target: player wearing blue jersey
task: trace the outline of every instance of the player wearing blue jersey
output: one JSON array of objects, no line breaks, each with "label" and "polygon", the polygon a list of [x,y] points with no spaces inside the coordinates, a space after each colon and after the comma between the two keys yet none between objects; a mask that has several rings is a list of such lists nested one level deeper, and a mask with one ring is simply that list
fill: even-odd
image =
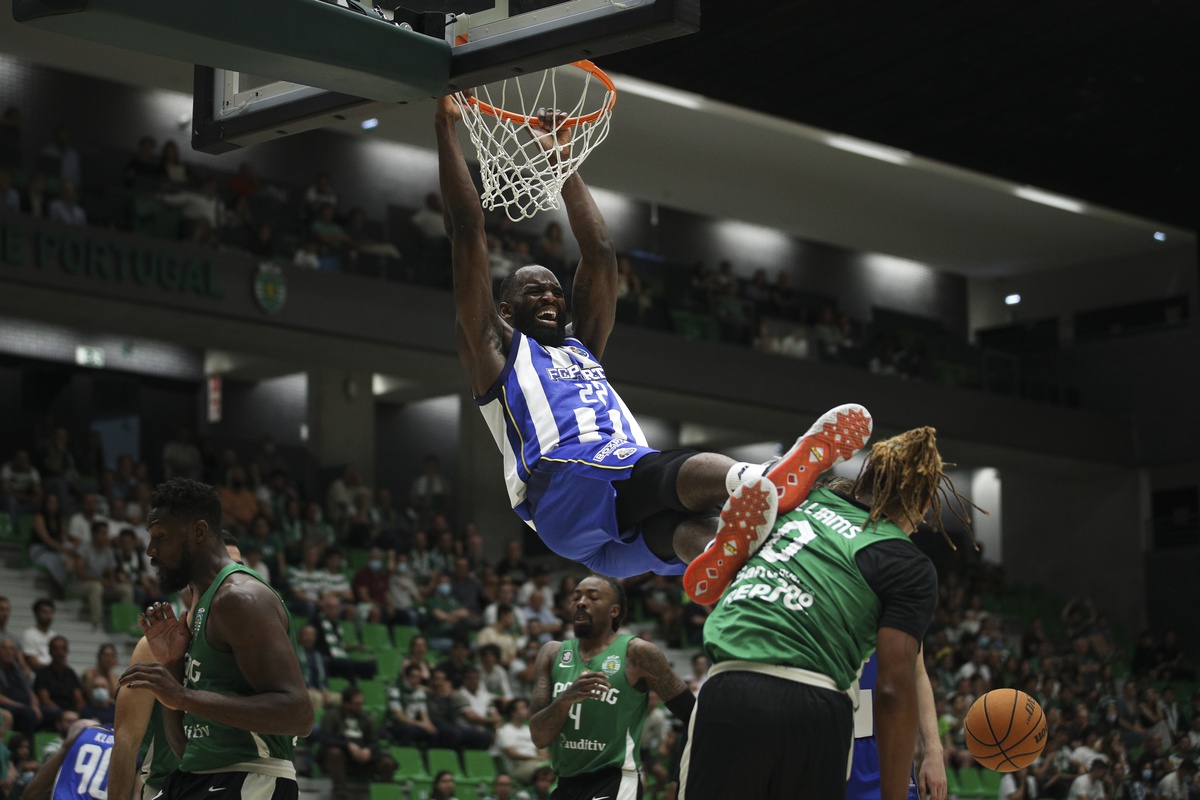
[{"label": "player wearing blue jersey", "polygon": [[[600,362],[614,324],[617,293],[617,259],[610,232],[579,174],[569,177],[561,190],[570,228],[582,252],[573,285],[571,324],[561,284],[549,268],[527,265],[506,277],[494,302],[483,212],[455,130],[461,115],[452,97],[439,100],[435,124],[446,226],[452,245],[457,345],[474,394],[502,455],[511,505],[554,551],[607,575],[621,577],[647,572],[680,575],[691,561],[684,583],[691,597],[701,602],[715,602],[735,573],[771,530],[777,508],[790,511],[804,499],[819,474],[862,446],[870,433],[870,417],[861,406],[843,406],[826,413],[781,459],[768,465],[739,462],[722,455],[682,449],[661,452],[650,447],[635,419],[611,385]],[[569,146],[569,134],[551,112],[542,114],[539,144],[548,151]],[[773,482],[754,492],[734,492],[765,475]],[[720,521],[714,511],[724,503]]]},{"label": "player wearing blue jersey", "polygon": [[80,720],[72,725],[62,746],[39,770],[22,795],[26,800],[107,800],[108,775],[112,749],[115,739],[112,729],[90,720]]},{"label": "player wearing blue jersey", "polygon": [[[874,653],[865,664],[858,683],[859,691],[858,704],[854,718],[854,739],[851,768],[846,790],[846,800],[877,800],[881,797],[878,749],[875,737],[873,706],[874,689],[877,672],[876,658]],[[916,657],[916,681],[919,737],[922,744],[923,756],[919,771],[915,771],[910,779],[908,794],[909,800],[947,800],[947,782],[940,738],[938,734],[936,712],[932,688],[924,666],[923,648]]]}]

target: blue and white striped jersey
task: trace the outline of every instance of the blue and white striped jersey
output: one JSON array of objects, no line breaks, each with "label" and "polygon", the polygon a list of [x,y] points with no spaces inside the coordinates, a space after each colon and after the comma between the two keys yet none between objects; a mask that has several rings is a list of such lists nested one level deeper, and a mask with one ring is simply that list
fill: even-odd
[{"label": "blue and white striped jersey", "polygon": [[106,800],[110,759],[115,740],[112,729],[103,727],[91,727],[82,729],[76,737],[61,766],[54,785],[52,800]]},{"label": "blue and white striped jersey", "polygon": [[596,453],[608,455],[613,447],[625,442],[647,446],[643,432],[622,400],[608,382],[603,368],[578,339],[568,337],[561,347],[546,347],[514,330],[508,359],[500,375],[487,394],[475,399],[503,457],[505,478],[512,508],[524,519],[533,525],[526,501],[526,484],[537,461],[561,446],[594,444]]}]

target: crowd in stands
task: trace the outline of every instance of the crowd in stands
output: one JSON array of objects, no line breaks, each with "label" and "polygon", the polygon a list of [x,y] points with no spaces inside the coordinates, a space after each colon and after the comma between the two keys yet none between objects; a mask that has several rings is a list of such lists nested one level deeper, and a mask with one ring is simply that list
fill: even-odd
[{"label": "crowd in stands", "polygon": [[[5,142],[0,147],[0,212],[22,213],[78,225],[99,225],[189,243],[196,248],[246,254],[254,259],[450,288],[450,250],[444,227],[440,195],[428,193],[421,208],[404,210],[386,220],[345,202],[337,176],[318,171],[308,185],[289,185],[260,178],[252,161],[241,162],[235,174],[224,174],[184,162],[177,143],[141,136],[123,167],[103,180],[88,177],[70,130],[60,126],[52,141],[39,148],[23,147],[19,109],[6,111]],[[857,320],[837,308],[837,297],[795,290],[791,284],[792,268],[782,264],[775,270],[759,269],[749,278],[738,275],[731,260],[688,267],[651,254],[631,253],[619,259],[618,321],[672,331],[691,338],[724,341],[791,358],[819,360],[868,369],[876,374],[981,386],[980,353],[935,321],[892,315],[887,319]],[[516,226],[502,213],[490,214],[486,235],[496,284],[515,268],[534,261],[553,269],[569,292],[573,269],[561,225],[553,221],[537,232],[531,223]]]},{"label": "crowd in stands", "polygon": [[[533,746],[527,724],[536,653],[543,642],[572,636],[571,596],[581,571],[526,558],[521,540],[508,541],[499,560],[488,560],[484,531],[457,517],[452,483],[431,453],[406,493],[366,486],[357,470],[348,467],[319,494],[301,485],[269,436],[249,459],[179,428],[154,467],[121,454],[110,470],[98,441],[73,444],[63,426],[49,425],[44,436],[0,461],[0,526],[26,534],[28,563],[42,571],[51,593],[82,598],[88,620],[101,627],[109,605],[160,600],[153,570],[145,558],[145,516],[153,482],[187,476],[218,486],[226,529],[238,539],[244,563],[280,592],[296,620],[299,659],[321,722],[308,741],[305,770],[332,778],[336,800],[343,800],[348,779],[402,780],[437,797],[439,783],[476,786],[497,781],[495,796],[541,796],[554,779],[544,752]],[[1173,632],[1130,640],[1086,599],[1058,607],[1043,589],[1005,586],[998,569],[979,559],[960,558],[942,574],[938,612],[924,644],[925,664],[934,686],[942,741],[930,745],[931,756],[945,758],[955,796],[1066,800],[1111,798],[1195,800],[1195,748],[1200,742],[1200,690]],[[7,631],[10,603],[0,598],[0,722],[7,743],[1,787],[17,785],[37,757],[35,737],[62,731],[78,715],[111,720],[118,654],[111,644],[100,648],[94,668],[78,677],[66,663],[70,643],[54,631],[55,601],[46,597],[34,606],[35,625],[20,633]],[[1049,722],[1047,747],[1039,762],[980,793],[981,771],[965,748],[962,722],[973,701],[993,687],[1020,687],[1043,705]],[[670,648],[699,649],[708,608],[687,601],[677,579],[646,575],[626,580],[634,629]],[[656,789],[665,783],[677,734],[659,706],[646,726],[642,745],[648,784]],[[697,654],[685,679],[696,690],[704,683],[708,660]],[[437,754],[452,753],[447,775],[438,777]],[[462,769],[483,762],[499,769]]]}]

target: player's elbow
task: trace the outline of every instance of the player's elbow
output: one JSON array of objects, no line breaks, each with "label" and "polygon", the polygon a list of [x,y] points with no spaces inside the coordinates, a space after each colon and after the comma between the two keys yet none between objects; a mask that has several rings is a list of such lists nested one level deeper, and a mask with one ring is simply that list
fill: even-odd
[{"label": "player's elbow", "polygon": [[539,730],[535,730],[531,725],[531,738],[535,746],[539,749],[547,749],[553,741],[554,735],[550,734],[545,731]]},{"label": "player's elbow", "polygon": [[902,677],[886,677],[879,675],[873,693],[873,698],[876,710],[882,714],[893,713],[903,710],[916,702],[915,684],[911,679],[906,680]]},{"label": "player's elbow", "polygon": [[283,735],[289,735],[303,737],[309,736],[313,730],[315,722],[315,714],[311,698],[306,689],[302,695],[294,697],[291,704],[292,720],[289,726],[289,730],[285,731]]}]

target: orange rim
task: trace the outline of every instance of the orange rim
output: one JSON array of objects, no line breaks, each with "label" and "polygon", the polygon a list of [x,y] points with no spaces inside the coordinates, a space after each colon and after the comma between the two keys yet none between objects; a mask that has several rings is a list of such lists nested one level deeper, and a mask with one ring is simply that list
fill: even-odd
[{"label": "orange rim", "polygon": [[[616,92],[614,83],[604,71],[588,60],[580,60],[569,64],[590,74],[604,85],[608,93],[606,103],[599,109],[589,114],[568,118],[562,123],[562,127],[569,128],[594,122],[610,111],[615,104]],[[527,124],[533,127],[542,128],[541,123],[537,117],[511,112],[494,106],[471,95],[465,95],[467,102],[475,107],[481,112],[508,122]]]}]

